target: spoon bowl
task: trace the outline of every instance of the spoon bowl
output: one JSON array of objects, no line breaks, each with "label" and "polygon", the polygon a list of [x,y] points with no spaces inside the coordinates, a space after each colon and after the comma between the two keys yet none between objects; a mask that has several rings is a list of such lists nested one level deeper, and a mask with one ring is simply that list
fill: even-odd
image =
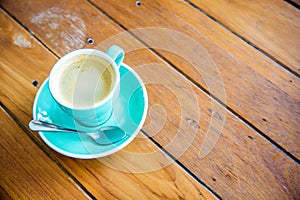
[{"label": "spoon bowl", "polygon": [[128,136],[125,131],[118,127],[114,126],[109,126],[103,127],[98,130],[94,132],[84,132],[72,129],[67,128],[53,124],[46,122],[45,122],[38,120],[31,120],[29,123],[29,128],[33,131],[38,131],[59,132],[63,132],[79,134],[85,134],[95,141],[97,144],[102,145],[109,145],[114,144],[128,137]]}]

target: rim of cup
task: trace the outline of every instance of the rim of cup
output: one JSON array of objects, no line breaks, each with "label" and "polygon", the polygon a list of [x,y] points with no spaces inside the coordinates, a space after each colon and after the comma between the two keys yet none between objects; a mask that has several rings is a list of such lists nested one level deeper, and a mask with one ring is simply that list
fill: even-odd
[{"label": "rim of cup", "polygon": [[[104,52],[98,50],[92,49],[78,49],[67,54],[62,57],[55,63],[50,72],[49,79],[49,86],[50,92],[53,97],[58,103],[67,108],[75,110],[82,110],[93,109],[100,106],[105,104],[106,103],[111,99],[115,92],[120,81],[120,76],[119,69],[113,59]],[[68,105],[66,101],[62,100],[61,96],[57,93],[59,92],[57,88],[58,84],[57,73],[61,73],[65,70],[60,67],[66,62],[74,57],[78,56],[79,55],[95,55],[105,59],[112,67],[115,74],[115,78],[113,87],[109,93],[105,98],[100,101],[93,104],[93,105],[76,107],[73,105],[69,104]]]}]

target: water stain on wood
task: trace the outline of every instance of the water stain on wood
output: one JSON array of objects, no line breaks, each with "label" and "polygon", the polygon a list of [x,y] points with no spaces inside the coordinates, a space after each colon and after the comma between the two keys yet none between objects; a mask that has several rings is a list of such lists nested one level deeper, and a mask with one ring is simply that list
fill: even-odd
[{"label": "water stain on wood", "polygon": [[[31,22],[40,25],[41,29],[45,30],[45,36],[50,39],[51,42],[56,46],[62,41],[67,52],[77,49],[81,48],[84,46],[86,38],[86,33],[85,35],[86,27],[85,22],[80,18],[73,14],[61,8],[53,7],[35,14],[31,18]],[[60,34],[52,34],[55,32],[60,32]]]},{"label": "water stain on wood", "polygon": [[15,36],[13,43],[18,46],[20,47],[27,48],[31,48],[31,44],[30,40],[27,40],[24,36],[23,34],[19,34]]}]

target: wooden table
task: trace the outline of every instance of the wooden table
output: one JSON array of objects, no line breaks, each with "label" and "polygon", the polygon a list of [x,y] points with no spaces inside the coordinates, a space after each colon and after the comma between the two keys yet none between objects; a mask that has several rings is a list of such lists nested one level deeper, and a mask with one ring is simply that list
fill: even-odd
[{"label": "wooden table", "polygon": [[[300,125],[300,23],[299,0],[231,0],[221,0],[161,1],[157,0],[127,1],[85,1],[81,0],[61,1],[2,0],[0,15],[0,43],[1,47],[0,64],[0,134],[0,199],[207,199],[300,199]],[[124,149],[107,157],[87,160],[70,158],[54,151],[43,142],[37,133],[29,130],[28,123],[32,118],[32,108],[35,95],[56,61],[67,52],[82,48],[94,48],[104,51],[112,44],[118,45],[126,51],[125,62],[139,74],[145,83],[149,97],[149,107],[146,121],[139,135]],[[94,44],[88,43],[88,38],[93,38]]]}]

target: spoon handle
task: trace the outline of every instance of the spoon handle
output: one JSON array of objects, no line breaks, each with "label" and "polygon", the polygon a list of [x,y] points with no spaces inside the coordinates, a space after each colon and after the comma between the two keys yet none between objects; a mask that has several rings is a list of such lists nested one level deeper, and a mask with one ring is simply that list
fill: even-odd
[{"label": "spoon handle", "polygon": [[37,120],[31,120],[29,123],[29,128],[34,131],[45,131],[62,132],[66,132],[77,133],[77,131],[72,129],[70,129],[55,125],[47,123],[48,122],[44,122]]}]

